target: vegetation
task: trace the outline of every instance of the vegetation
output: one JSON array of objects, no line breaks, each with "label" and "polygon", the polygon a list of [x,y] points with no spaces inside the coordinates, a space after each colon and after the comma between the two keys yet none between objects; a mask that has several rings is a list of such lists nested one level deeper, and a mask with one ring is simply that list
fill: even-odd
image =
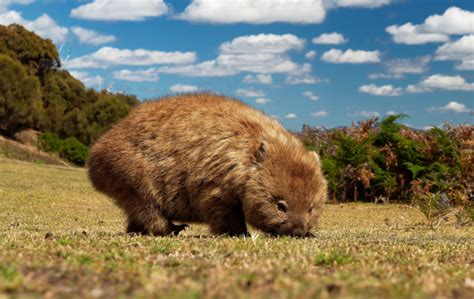
[{"label": "vegetation", "polygon": [[84,166],[88,157],[89,153],[89,148],[83,144],[78,140],[74,137],[69,137],[63,140],[59,138],[56,134],[52,133],[45,133],[40,135],[38,139],[38,147],[45,152],[56,153],[61,157],[79,166]]},{"label": "vegetation", "polygon": [[60,68],[61,64],[58,52],[54,44],[48,39],[43,39],[19,25],[0,26],[0,133],[11,137],[17,132],[25,128],[31,128],[46,132],[52,132],[63,138],[74,137],[85,145],[89,145],[101,134],[107,130],[118,120],[124,117],[138,101],[136,97],[119,93],[112,93],[104,90],[97,92],[92,89],[86,89],[83,83],[71,76],[69,72]]},{"label": "vegetation", "polygon": [[472,260],[474,227],[468,226],[462,228],[442,222],[437,231],[427,230],[424,217],[418,210],[405,205],[383,205],[352,203],[326,206],[315,238],[301,239],[287,237],[273,238],[253,230],[249,238],[212,237],[203,226],[193,225],[177,237],[164,237],[130,236],[124,233],[124,217],[109,199],[93,190],[84,169],[34,164],[0,158],[0,293],[0,297],[25,298],[47,297],[72,298],[190,298],[450,298],[472,298],[474,271]]},{"label": "vegetation", "polygon": [[459,214],[460,225],[472,222],[473,207],[474,155],[474,126],[464,125],[454,127],[447,125],[444,129],[436,128],[427,131],[415,130],[402,125],[398,122],[404,115],[388,116],[380,121],[376,118],[361,122],[351,127],[328,130],[305,126],[300,136],[309,150],[317,150],[320,154],[324,171],[328,180],[330,196],[333,202],[350,201],[367,201],[376,202],[380,200],[387,202],[394,199],[398,201],[419,205],[433,227],[448,213],[453,212],[453,206]]}]

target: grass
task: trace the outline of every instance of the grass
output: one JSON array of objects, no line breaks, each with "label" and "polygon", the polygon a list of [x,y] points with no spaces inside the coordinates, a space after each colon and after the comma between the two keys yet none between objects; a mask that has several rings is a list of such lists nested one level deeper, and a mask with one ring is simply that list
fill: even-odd
[{"label": "grass", "polygon": [[415,209],[402,205],[346,204],[342,205],[327,205],[314,239],[297,239],[288,237],[272,238],[254,230],[249,238],[214,237],[208,234],[206,227],[194,225],[178,237],[163,237],[131,236],[124,234],[124,219],[119,210],[105,197],[92,189],[83,169],[57,166],[40,165],[0,158],[0,298],[17,297],[107,298],[116,297],[159,298],[289,298],[316,298],[320,297],[345,298],[473,298],[474,260],[474,227],[458,227],[445,223],[436,230],[429,230],[422,214]]}]

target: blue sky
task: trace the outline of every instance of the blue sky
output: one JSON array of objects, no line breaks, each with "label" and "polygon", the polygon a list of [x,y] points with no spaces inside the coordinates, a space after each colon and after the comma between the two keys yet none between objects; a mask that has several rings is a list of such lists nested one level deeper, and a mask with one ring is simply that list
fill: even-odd
[{"label": "blue sky", "polygon": [[42,36],[51,38],[59,48],[64,67],[90,87],[103,88],[134,94],[143,100],[183,91],[206,90],[236,97],[278,119],[288,129],[299,130],[303,123],[328,127],[342,126],[375,115],[382,116],[393,113],[404,113],[410,116],[404,123],[420,128],[445,123],[472,123],[474,104],[474,1],[390,0],[178,0],[98,0],[92,1],[52,0],[43,1],[21,0],[0,0],[0,24],[20,23]]}]

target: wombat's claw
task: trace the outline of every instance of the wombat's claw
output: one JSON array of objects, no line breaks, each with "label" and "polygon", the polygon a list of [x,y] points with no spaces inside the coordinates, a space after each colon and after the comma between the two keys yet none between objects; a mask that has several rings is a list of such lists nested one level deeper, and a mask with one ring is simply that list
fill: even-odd
[{"label": "wombat's claw", "polygon": [[310,238],[314,238],[317,236],[312,232],[307,232],[305,236],[303,237]]},{"label": "wombat's claw", "polygon": [[186,228],[190,226],[187,224],[182,224],[178,225],[173,225],[172,231],[173,235],[177,236],[181,231],[186,229]]}]

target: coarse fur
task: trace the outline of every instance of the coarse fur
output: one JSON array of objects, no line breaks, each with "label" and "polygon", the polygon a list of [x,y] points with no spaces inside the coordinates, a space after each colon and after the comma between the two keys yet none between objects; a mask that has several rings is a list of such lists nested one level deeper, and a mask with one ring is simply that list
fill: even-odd
[{"label": "coarse fur", "polygon": [[95,188],[111,197],[128,217],[128,232],[158,235],[178,234],[186,225],[177,225],[173,222],[207,223],[214,234],[242,235],[247,233],[247,223],[268,233],[301,236],[309,235],[319,216],[326,197],[326,182],[323,176],[317,154],[306,150],[300,140],[288,132],[275,120],[237,100],[209,93],[197,93],[164,97],[156,101],[146,102],[137,107],[93,145],[88,163],[89,176]]}]

